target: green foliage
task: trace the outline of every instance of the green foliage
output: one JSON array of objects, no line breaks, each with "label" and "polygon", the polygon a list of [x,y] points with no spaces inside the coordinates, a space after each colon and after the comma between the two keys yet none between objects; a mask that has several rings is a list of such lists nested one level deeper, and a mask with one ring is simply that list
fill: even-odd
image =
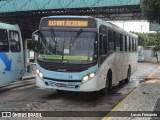
[{"label": "green foliage", "polygon": [[147,46],[155,46],[156,44],[156,34],[154,33],[148,33],[148,36],[147,34],[149,41],[147,42]]},{"label": "green foliage", "polygon": [[143,33],[131,32],[137,35],[138,37],[138,45],[146,47],[144,46],[160,46],[160,32],[154,33],[147,33],[145,34]]},{"label": "green foliage", "polygon": [[160,50],[160,46],[158,45],[157,45],[153,47],[152,50],[157,51],[159,51]]},{"label": "green foliage", "polygon": [[160,24],[160,12],[159,14],[160,8],[160,0],[141,0],[141,8],[143,16],[144,16],[148,21],[158,23]]}]

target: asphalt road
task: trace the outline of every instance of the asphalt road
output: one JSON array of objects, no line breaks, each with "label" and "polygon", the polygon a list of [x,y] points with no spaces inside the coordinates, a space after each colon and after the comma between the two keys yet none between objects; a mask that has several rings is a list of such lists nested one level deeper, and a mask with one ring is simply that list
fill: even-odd
[{"label": "asphalt road", "polygon": [[[136,73],[135,73],[131,76],[131,80],[129,84],[118,84],[112,88],[111,92],[105,96],[101,95],[97,95],[95,92],[89,93],[66,92],[59,93],[54,90],[50,89],[41,89],[35,86],[35,79],[20,81],[14,82],[6,86],[0,87],[0,111],[62,111],[62,116],[64,117],[45,118],[41,118],[41,120],[82,120],[80,119],[87,120],[93,119],[96,120],[100,120],[103,116],[96,117],[96,114],[94,115],[94,111],[110,111],[115,106],[130,92],[142,81],[155,69],[159,66],[157,64],[145,63],[138,63],[138,68]],[[36,118],[4,118],[0,118],[0,120],[29,120],[38,119]],[[63,111],[75,111],[73,112],[80,111],[76,113],[77,117],[66,117],[67,115],[68,114]],[[82,117],[83,115],[84,113],[84,116],[88,115],[88,117]],[[90,114],[94,116],[91,119]]]}]

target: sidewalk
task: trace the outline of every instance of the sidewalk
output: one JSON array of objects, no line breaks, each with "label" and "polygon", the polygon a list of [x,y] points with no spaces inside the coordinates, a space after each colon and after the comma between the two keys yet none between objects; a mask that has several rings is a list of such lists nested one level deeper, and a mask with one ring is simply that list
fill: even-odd
[{"label": "sidewalk", "polygon": [[30,73],[25,73],[23,77],[22,76],[22,80],[34,79],[35,77],[36,72],[34,71]]},{"label": "sidewalk", "polygon": [[[159,67],[151,73],[147,78],[146,81],[139,84],[137,88],[135,89],[126,97],[114,108],[113,108],[111,112],[105,116],[102,120],[158,120],[160,119],[160,67]],[[159,112],[157,112],[158,110]],[[155,117],[156,116],[158,117]]]},{"label": "sidewalk", "polygon": [[160,67],[157,68],[157,69],[150,74],[147,78],[147,80],[154,80],[155,79],[160,80]]}]

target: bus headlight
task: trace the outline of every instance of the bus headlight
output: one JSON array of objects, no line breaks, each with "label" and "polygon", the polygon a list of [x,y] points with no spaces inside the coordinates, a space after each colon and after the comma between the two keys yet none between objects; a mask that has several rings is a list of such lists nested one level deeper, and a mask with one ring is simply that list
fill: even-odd
[{"label": "bus headlight", "polygon": [[38,75],[40,71],[37,69],[36,70],[36,71]]},{"label": "bus headlight", "polygon": [[85,82],[94,77],[95,77],[96,73],[94,72],[93,72],[89,74],[84,76],[82,79],[83,82]]},{"label": "bus headlight", "polygon": [[43,79],[43,75],[40,71],[39,74],[39,75],[41,79]]},{"label": "bus headlight", "polygon": [[95,76],[95,72],[91,73],[90,72],[89,77],[92,78]]},{"label": "bus headlight", "polygon": [[85,81],[86,81],[90,78],[89,77],[87,74],[86,76],[84,76],[82,80]]}]

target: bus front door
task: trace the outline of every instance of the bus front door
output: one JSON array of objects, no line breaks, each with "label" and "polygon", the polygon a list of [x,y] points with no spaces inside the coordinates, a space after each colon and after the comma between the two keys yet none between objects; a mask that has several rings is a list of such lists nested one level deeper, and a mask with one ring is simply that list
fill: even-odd
[{"label": "bus front door", "polygon": [[6,76],[5,67],[6,67],[2,60],[0,58],[0,86],[6,84],[7,82]]}]

